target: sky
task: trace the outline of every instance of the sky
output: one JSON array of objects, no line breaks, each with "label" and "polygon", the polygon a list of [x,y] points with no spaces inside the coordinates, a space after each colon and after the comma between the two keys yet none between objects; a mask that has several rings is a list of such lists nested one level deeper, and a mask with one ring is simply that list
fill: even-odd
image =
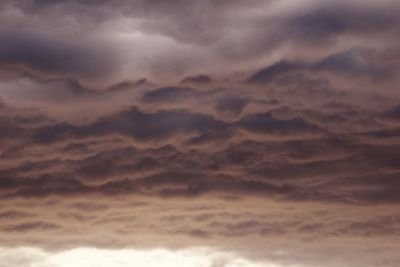
[{"label": "sky", "polygon": [[1,0],[0,9],[0,267],[123,267],[127,266],[226,267],[400,267],[400,4],[398,0],[336,0],[130,0]]}]

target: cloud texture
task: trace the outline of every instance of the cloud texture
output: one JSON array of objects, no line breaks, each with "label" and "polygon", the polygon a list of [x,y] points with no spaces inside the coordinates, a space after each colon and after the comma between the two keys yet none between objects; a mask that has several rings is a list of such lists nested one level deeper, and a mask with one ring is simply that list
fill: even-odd
[{"label": "cloud texture", "polygon": [[395,1],[264,1],[236,1],[215,0],[193,1],[122,1],[68,1],[21,0],[0,2],[0,169],[0,244],[5,247],[33,246],[54,251],[90,246],[111,249],[186,248],[194,245],[216,247],[244,255],[250,259],[303,266],[398,266],[400,262],[400,123],[399,63],[400,5]]}]

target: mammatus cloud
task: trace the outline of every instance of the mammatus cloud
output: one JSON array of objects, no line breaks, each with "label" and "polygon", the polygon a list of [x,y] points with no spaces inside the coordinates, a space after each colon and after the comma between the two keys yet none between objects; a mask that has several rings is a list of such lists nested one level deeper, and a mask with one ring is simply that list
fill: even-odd
[{"label": "mammatus cloud", "polygon": [[0,197],[0,266],[63,266],[72,259],[82,264],[77,257],[104,258],[101,264],[116,258],[111,264],[134,264],[133,260],[173,259],[192,262],[198,260],[198,266],[349,266],[399,266],[400,232],[400,168],[399,80],[398,19],[399,4],[395,1],[361,1],[329,3],[325,1],[118,1],[42,1],[23,0],[0,2]]}]

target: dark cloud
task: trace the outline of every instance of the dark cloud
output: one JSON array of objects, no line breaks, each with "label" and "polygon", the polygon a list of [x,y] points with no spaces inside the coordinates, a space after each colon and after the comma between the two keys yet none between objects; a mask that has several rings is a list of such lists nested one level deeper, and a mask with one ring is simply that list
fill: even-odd
[{"label": "dark cloud", "polygon": [[376,66],[371,62],[369,62],[368,55],[359,52],[355,50],[351,50],[341,53],[332,55],[324,59],[319,62],[314,64],[313,68],[317,70],[325,70],[330,72],[339,73],[345,74],[351,76],[362,75],[373,78],[382,79],[389,78],[390,74],[392,74],[391,70]]},{"label": "dark cloud", "polygon": [[[91,82],[100,80],[104,83],[104,77],[110,78],[109,85],[122,79],[139,79],[143,77],[159,78],[159,73],[163,76],[184,77],[183,82],[208,84],[211,78],[206,75],[193,75],[193,73],[200,73],[240,71],[239,64],[243,68],[265,65],[269,56],[279,52],[280,47],[298,45],[305,49],[304,56],[295,56],[295,58],[313,57],[316,50],[326,47],[335,48],[341,38],[346,42],[353,37],[352,46],[345,45],[344,49],[369,46],[365,41],[370,32],[393,46],[395,40],[389,35],[398,31],[397,5],[391,1],[376,5],[372,3],[324,3],[316,1],[303,9],[296,5],[288,5],[287,9],[279,9],[278,1],[248,1],[244,3],[240,1],[198,1],[194,3],[187,3],[183,1],[111,1],[39,1],[22,0],[2,2],[4,29],[1,34],[4,40],[0,54],[2,62],[13,65],[22,63],[25,67],[22,71],[40,72],[45,76],[54,75],[71,77]],[[24,17],[16,17],[11,14],[16,9],[23,13]],[[127,28],[117,20],[122,18],[126,20]],[[29,49],[22,49],[21,43],[29,44]],[[154,46],[154,42],[161,43],[161,50]],[[329,57],[331,52],[326,50],[325,56]],[[239,15],[236,8],[244,11]],[[132,17],[136,19],[137,23],[131,22]],[[276,10],[274,15],[268,10]],[[142,35],[141,39],[134,34]]]},{"label": "dark cloud", "polygon": [[8,66],[11,68],[20,68],[22,72],[45,73],[49,76],[88,78],[100,75],[104,75],[110,72],[113,64],[111,56],[106,50],[87,44],[81,41],[77,41],[66,39],[56,35],[51,35],[44,33],[25,30],[20,30],[12,31],[3,29],[0,29],[0,37],[3,41],[0,47],[0,63],[4,66]]},{"label": "dark cloud", "polygon": [[395,106],[397,107],[390,108],[385,111],[381,114],[381,118],[385,120],[400,121],[400,106]]},{"label": "dark cloud", "polygon": [[180,133],[198,133],[212,131],[217,131],[226,127],[226,125],[222,122],[217,120],[211,116],[203,114],[197,114],[184,110],[161,111],[154,113],[144,113],[136,108],[131,108],[130,110],[122,112],[114,116],[102,118],[97,122],[90,126],[82,129],[84,134],[119,133],[126,134],[140,140],[160,140],[168,138]]},{"label": "dark cloud", "polygon": [[228,95],[219,99],[216,105],[216,110],[224,114],[227,114],[232,116],[236,116],[240,114],[243,110],[250,100],[247,98],[239,96],[232,95]]},{"label": "dark cloud", "polygon": [[182,81],[182,83],[201,83],[199,84],[207,83],[211,82],[211,78],[209,76],[200,74],[200,75],[195,76],[191,76],[185,77]]},{"label": "dark cloud", "polygon": [[[66,123],[62,123],[38,129],[34,134],[34,140],[43,143],[53,142],[67,138],[75,138],[114,134],[120,134],[128,136],[141,141],[160,141],[178,137],[182,134],[188,135],[193,134],[199,137],[204,135],[217,136],[221,135],[228,137],[230,132],[235,129],[244,129],[250,132],[273,135],[305,135],[309,134],[320,135],[324,133],[317,125],[311,124],[299,117],[291,119],[279,119],[275,118],[269,113],[253,114],[245,116],[238,122],[230,123],[218,120],[210,115],[196,113],[192,113],[187,110],[162,110],[155,113],[145,113],[134,107],[128,110],[109,116],[101,118],[92,124],[79,126]],[[218,107],[220,112],[227,111],[231,113],[238,114],[245,104],[240,101],[239,107],[231,106]],[[236,102],[229,104],[238,105]]]},{"label": "dark cloud", "polygon": [[255,132],[270,134],[289,134],[315,133],[319,133],[320,131],[318,127],[307,122],[301,118],[295,118],[287,120],[283,120],[274,118],[270,113],[264,113],[262,114],[256,114],[245,116],[241,121],[241,126],[245,129],[250,131]]},{"label": "dark cloud", "polygon": [[[383,31],[390,31],[397,28],[398,18],[395,14],[394,9],[378,6],[374,6],[353,4],[347,5],[342,2],[337,5],[331,4],[313,9],[299,16],[296,16],[291,22],[295,32],[298,38],[310,42],[314,42],[332,40],[337,40],[338,35],[352,34],[357,35],[379,34]],[[391,8],[397,8],[395,5]]]},{"label": "dark cloud", "polygon": [[248,79],[248,82],[256,83],[263,82],[267,82],[273,79],[277,78],[281,75],[289,72],[297,70],[302,68],[302,64],[298,63],[293,63],[284,61],[280,61],[266,68],[259,71],[253,75]]},{"label": "dark cloud", "polygon": [[74,194],[78,194],[93,191],[90,187],[86,186],[79,181],[72,178],[68,178],[54,175],[56,176],[51,177],[47,175],[37,177],[31,177],[31,179],[24,179],[18,178],[14,179],[10,178],[8,180],[7,187],[1,187],[12,191],[8,194],[6,190],[6,195],[10,196],[33,197],[41,197],[53,194],[55,195],[59,194],[64,195]]},{"label": "dark cloud", "polygon": [[329,73],[344,75],[353,77],[358,76],[362,76],[374,79],[387,79],[391,77],[393,73],[392,69],[376,66],[373,62],[369,62],[368,54],[355,50],[350,50],[335,54],[334,54],[315,62],[310,63],[297,61],[287,61],[283,60],[273,64],[270,66],[260,70],[251,76],[247,81],[251,83],[261,83],[272,82],[283,78],[284,77],[297,72],[306,72],[310,71],[317,72],[325,71]]},{"label": "dark cloud", "polygon": [[195,97],[200,94],[190,88],[174,87],[163,87],[165,88],[161,88],[148,92],[146,92],[143,96],[143,101],[146,102],[177,102],[186,100],[189,98]]},{"label": "dark cloud", "polygon": [[32,215],[32,214],[24,212],[12,210],[8,210],[10,211],[5,211],[1,213],[0,214],[0,220],[16,219],[20,218],[24,218],[31,217]]},{"label": "dark cloud", "polygon": [[41,231],[56,230],[62,228],[59,226],[51,223],[41,222],[29,222],[31,223],[27,223],[12,225],[5,227],[4,231],[16,232],[20,232],[37,231]]},{"label": "dark cloud", "polygon": [[40,128],[33,132],[33,139],[38,142],[43,143],[51,143],[62,140],[69,139],[96,136],[105,136],[114,134],[127,136],[139,141],[159,142],[179,137],[192,136],[229,137],[230,129],[232,125],[219,120],[210,115],[198,113],[193,113],[187,110],[180,109],[174,110],[163,110],[153,113],[146,113],[141,111],[134,106],[128,110],[109,116],[101,118],[89,125],[75,125],[65,122]]},{"label": "dark cloud", "polygon": [[[0,2],[0,243],[5,247],[35,246],[54,250],[80,247],[129,248],[178,248],[203,246],[232,251],[246,257],[283,265],[371,267],[399,265],[399,178],[400,143],[398,76],[399,58],[399,6],[395,1],[309,2],[249,0],[164,1],[158,0],[70,1],[20,0]],[[230,263],[221,259],[215,266]],[[12,264],[27,265],[23,260]]]}]

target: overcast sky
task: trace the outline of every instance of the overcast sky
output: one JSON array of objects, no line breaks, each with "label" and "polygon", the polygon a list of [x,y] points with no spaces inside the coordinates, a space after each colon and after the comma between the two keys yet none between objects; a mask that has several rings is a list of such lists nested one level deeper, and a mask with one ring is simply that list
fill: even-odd
[{"label": "overcast sky", "polygon": [[400,2],[396,0],[371,1],[285,0],[97,0],[1,0],[0,8],[0,267],[129,266],[146,266],[251,267],[356,267],[400,267]]}]

